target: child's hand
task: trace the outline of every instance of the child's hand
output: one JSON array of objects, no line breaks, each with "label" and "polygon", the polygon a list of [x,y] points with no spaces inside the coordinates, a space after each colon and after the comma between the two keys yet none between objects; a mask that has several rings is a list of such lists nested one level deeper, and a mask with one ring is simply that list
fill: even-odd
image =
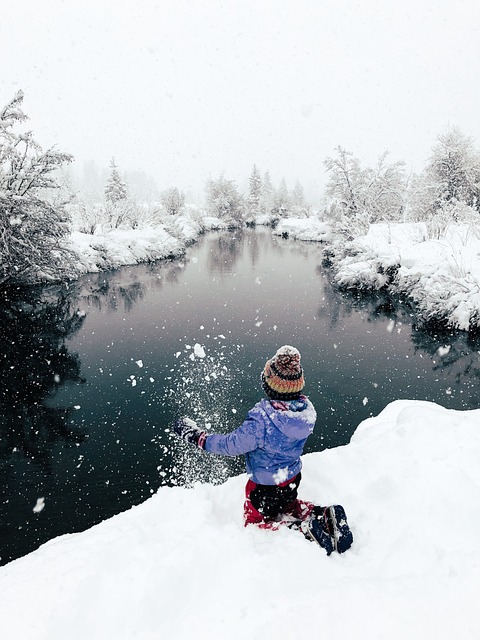
[{"label": "child's hand", "polygon": [[176,434],[187,442],[196,446],[201,449],[204,449],[206,437],[206,433],[197,427],[196,422],[186,417],[182,417],[175,422],[173,429]]}]

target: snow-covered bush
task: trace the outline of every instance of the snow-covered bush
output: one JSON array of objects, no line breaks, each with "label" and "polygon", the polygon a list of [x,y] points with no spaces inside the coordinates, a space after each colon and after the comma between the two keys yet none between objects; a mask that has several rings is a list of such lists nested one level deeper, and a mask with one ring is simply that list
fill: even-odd
[{"label": "snow-covered bush", "polygon": [[115,203],[85,202],[79,200],[75,203],[71,203],[68,207],[72,220],[73,229],[88,234],[100,234],[113,229],[134,229],[154,226],[161,224],[168,216],[160,203],[140,203],[128,198]]},{"label": "snow-covered bush", "polygon": [[177,189],[176,187],[172,187],[162,192],[161,197],[161,202],[166,212],[170,215],[177,215],[184,209],[185,203],[185,194]]},{"label": "snow-covered bush", "polygon": [[52,199],[49,194],[60,186],[55,176],[55,170],[72,160],[71,155],[57,151],[53,148],[44,151],[35,140],[31,131],[17,132],[16,127],[24,122],[27,118],[22,109],[23,93],[19,92],[0,112],[0,286],[9,283],[32,283],[43,280],[53,280],[74,275],[71,251],[66,248],[64,240],[69,233],[68,218],[64,203]]},{"label": "snow-covered bush", "polygon": [[458,229],[459,223],[466,226],[471,234],[479,236],[480,232],[480,216],[477,210],[463,202],[450,201],[439,208],[426,219],[426,225],[428,232],[428,237],[432,239],[439,239],[447,235],[447,230],[453,225]]}]

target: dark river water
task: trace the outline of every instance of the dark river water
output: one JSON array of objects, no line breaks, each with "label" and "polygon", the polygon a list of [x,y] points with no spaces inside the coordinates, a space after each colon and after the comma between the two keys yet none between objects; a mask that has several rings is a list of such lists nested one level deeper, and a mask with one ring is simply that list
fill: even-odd
[{"label": "dark river water", "polygon": [[145,500],[161,486],[205,481],[218,482],[243,471],[243,459],[227,459],[199,453],[174,439],[169,430],[174,417],[187,414],[213,430],[231,430],[240,424],[249,408],[261,397],[260,374],[265,362],[283,344],[292,344],[300,350],[307,383],[306,389],[320,416],[306,452],[346,444],[360,421],[381,411],[389,402],[401,398],[430,400],[452,409],[478,408],[479,343],[464,334],[431,335],[414,329],[407,306],[382,296],[357,297],[341,294],[329,285],[329,272],[321,267],[321,247],[272,237],[270,229],[206,234],[181,259],[87,276],[72,285],[32,290],[0,304],[2,345],[0,407],[0,564],[25,554],[54,536],[83,529]]}]

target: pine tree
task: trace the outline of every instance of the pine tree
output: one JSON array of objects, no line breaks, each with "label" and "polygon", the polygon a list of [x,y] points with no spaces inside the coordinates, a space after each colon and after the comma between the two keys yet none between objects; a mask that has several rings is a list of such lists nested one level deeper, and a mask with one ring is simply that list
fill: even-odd
[{"label": "pine tree", "polygon": [[51,190],[59,190],[61,186],[55,176],[55,171],[74,159],[71,155],[57,151],[53,148],[44,151],[34,139],[31,131],[17,133],[16,127],[28,119],[22,109],[24,94],[20,91],[0,112],[0,285],[15,283],[29,284],[41,280],[53,280],[74,274],[72,252],[67,249],[64,240],[70,231],[64,202],[50,202]]},{"label": "pine tree", "polygon": [[290,211],[290,200],[286,183],[285,179],[282,179],[278,188],[275,192],[272,211],[276,216],[281,217],[286,217]]},{"label": "pine tree", "polygon": [[271,179],[269,171],[266,171],[263,180],[262,184],[261,195],[260,208],[262,213],[266,214],[270,214],[272,211],[274,203],[274,188]]},{"label": "pine tree", "polygon": [[110,164],[111,173],[109,178],[105,187],[105,197],[108,202],[114,205],[127,198],[127,188],[125,182],[121,178],[113,157]]},{"label": "pine tree", "polygon": [[303,187],[299,181],[297,180],[294,188],[291,193],[290,198],[292,215],[296,217],[308,217],[310,210],[310,206],[306,202]]},{"label": "pine tree", "polygon": [[262,191],[262,182],[260,173],[256,165],[254,165],[249,180],[248,210],[251,215],[255,216],[260,214],[260,210]]}]

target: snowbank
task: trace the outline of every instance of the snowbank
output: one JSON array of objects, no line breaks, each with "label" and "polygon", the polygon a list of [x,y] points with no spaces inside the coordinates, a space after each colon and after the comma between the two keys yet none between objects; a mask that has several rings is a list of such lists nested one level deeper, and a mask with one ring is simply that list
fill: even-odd
[{"label": "snowbank", "polygon": [[330,226],[328,223],[319,221],[317,218],[288,218],[280,220],[272,234],[294,239],[306,241],[319,241],[326,242],[331,239]]},{"label": "snowbank", "polygon": [[361,423],[348,446],[305,456],[301,496],[322,503],[343,502],[356,538],[353,549],[344,555],[327,557],[317,545],[308,542],[297,532],[286,530],[275,533],[242,526],[241,515],[244,476],[233,478],[221,486],[197,485],[192,489],[162,488],[150,500],[81,534],[59,537],[35,552],[0,569],[0,637],[33,640],[160,638],[254,639],[308,637],[327,634],[329,638],[366,638],[370,640],[478,638],[480,633],[476,610],[480,568],[480,428],[480,411],[450,411],[432,403],[405,401],[392,402],[379,416]]},{"label": "snowbank", "polygon": [[413,300],[418,318],[424,321],[437,320],[462,330],[469,330],[480,326],[480,239],[472,230],[471,225],[451,224],[442,238],[428,241],[425,223],[405,223],[371,225],[367,235],[355,239],[347,245],[345,257],[335,261],[335,282],[341,286],[354,289],[377,289],[388,286],[390,290],[404,294]]},{"label": "snowbank", "polygon": [[161,259],[171,256],[179,256],[184,252],[185,242],[169,234],[163,226],[159,226],[128,230],[116,229],[106,233],[91,235],[76,231],[72,233],[71,240],[72,247],[78,257],[77,268],[80,273],[91,273],[133,264]]}]

